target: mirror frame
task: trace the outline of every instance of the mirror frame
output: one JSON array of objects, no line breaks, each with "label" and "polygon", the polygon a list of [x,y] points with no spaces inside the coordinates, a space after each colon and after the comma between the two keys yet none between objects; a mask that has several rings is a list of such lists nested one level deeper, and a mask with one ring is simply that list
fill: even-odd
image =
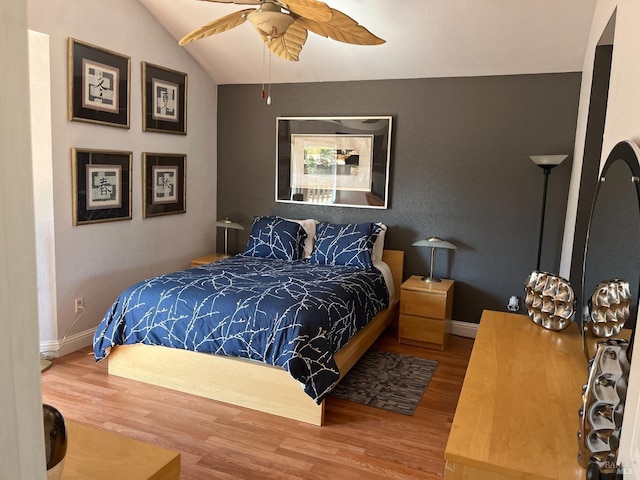
[{"label": "mirror frame", "polygon": [[[625,140],[620,142],[613,147],[607,158],[598,178],[598,183],[593,198],[585,240],[581,279],[582,299],[580,325],[584,353],[588,361],[591,359],[588,349],[587,337],[589,336],[586,318],[586,312],[589,310],[586,308],[585,277],[589,244],[589,239],[594,213],[599,192],[607,172],[613,163],[622,160],[628,165],[631,171],[631,176],[630,181],[635,185],[638,202],[638,207],[640,210],[640,148],[633,142],[629,140]],[[637,318],[632,331],[628,349],[628,357],[630,362],[632,353],[637,323]],[[635,301],[637,306],[640,299],[640,287],[636,293]],[[640,311],[638,308],[636,312]]]},{"label": "mirror frame", "polygon": [[[276,172],[275,201],[282,203],[307,204],[321,206],[368,208],[387,209],[389,202],[389,183],[391,155],[392,116],[346,116],[342,117],[276,117]],[[345,168],[333,163],[334,170],[325,174],[307,174],[307,168],[315,168],[306,164],[306,148],[315,138],[319,146],[332,144],[334,148],[342,149],[351,146],[360,152],[359,146],[365,150],[364,160],[356,159],[356,165],[366,165],[365,169],[354,176],[347,174],[338,173],[337,168]],[[320,187],[326,183],[325,176],[332,182],[332,188],[327,189]],[[316,200],[307,198],[312,194],[320,197]],[[322,201],[329,193],[332,201]],[[303,182],[298,187],[291,185],[297,181]],[[312,185],[320,179],[319,185]]]}]

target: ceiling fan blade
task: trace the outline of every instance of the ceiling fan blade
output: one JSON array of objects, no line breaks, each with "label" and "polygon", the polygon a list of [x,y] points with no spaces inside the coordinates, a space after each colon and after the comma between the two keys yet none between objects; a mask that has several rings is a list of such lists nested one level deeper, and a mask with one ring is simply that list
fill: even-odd
[{"label": "ceiling fan blade", "polygon": [[270,39],[264,32],[260,31],[259,32],[263,40],[271,52],[288,61],[298,61],[301,50],[308,37],[308,33],[306,29],[298,23],[299,19],[292,23],[288,28],[284,35]]},{"label": "ceiling fan blade", "polygon": [[231,3],[241,5],[259,5],[264,2],[261,0],[200,0],[202,1],[206,1],[216,3]]},{"label": "ceiling fan blade", "polygon": [[216,34],[229,30],[240,25],[246,21],[246,15],[251,12],[255,11],[255,9],[244,9],[217,19],[193,31],[185,36],[179,41],[179,45],[182,46],[191,42]]},{"label": "ceiling fan blade", "polygon": [[337,10],[331,8],[333,16],[331,20],[327,22],[319,22],[302,17],[296,20],[305,28],[321,36],[327,37],[345,43],[360,45],[377,45],[385,43],[386,41],[374,35],[362,26],[345,14]]},{"label": "ceiling fan blade", "polygon": [[332,12],[330,7],[324,3],[317,0],[282,0],[276,2],[292,12],[303,17],[320,22],[326,22],[332,20]]}]

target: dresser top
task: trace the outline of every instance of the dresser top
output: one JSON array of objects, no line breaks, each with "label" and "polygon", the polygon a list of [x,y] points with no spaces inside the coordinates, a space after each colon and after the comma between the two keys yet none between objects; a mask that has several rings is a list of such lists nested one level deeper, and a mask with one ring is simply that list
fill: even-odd
[{"label": "dresser top", "polygon": [[127,478],[144,479],[178,479],[180,475],[180,453],[140,441],[129,438],[114,432],[65,419],[68,438],[68,444],[62,478],[66,480],[81,480],[89,478],[93,480],[106,480]]},{"label": "dresser top", "polygon": [[449,279],[442,279],[438,282],[426,282],[422,280],[423,277],[419,275],[413,275],[406,280],[402,285],[403,290],[404,289],[446,295],[449,290],[453,287],[454,281]]},{"label": "dresser top", "polygon": [[585,471],[577,462],[578,445],[577,436],[582,385],[588,380],[588,366],[583,352],[579,330],[575,324],[560,332],[549,331],[535,324],[524,315],[484,310],[474,345],[445,452],[447,461],[468,464],[487,470],[508,474],[517,474],[516,478],[573,480],[585,478]]}]

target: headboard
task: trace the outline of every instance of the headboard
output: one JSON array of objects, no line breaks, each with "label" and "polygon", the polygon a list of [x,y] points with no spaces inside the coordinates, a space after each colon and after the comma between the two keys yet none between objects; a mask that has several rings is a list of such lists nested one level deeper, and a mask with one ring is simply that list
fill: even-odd
[{"label": "headboard", "polygon": [[398,250],[394,250],[384,249],[382,259],[389,267],[393,277],[394,289],[396,293],[396,298],[399,298],[400,291],[403,277],[403,273],[404,251]]}]

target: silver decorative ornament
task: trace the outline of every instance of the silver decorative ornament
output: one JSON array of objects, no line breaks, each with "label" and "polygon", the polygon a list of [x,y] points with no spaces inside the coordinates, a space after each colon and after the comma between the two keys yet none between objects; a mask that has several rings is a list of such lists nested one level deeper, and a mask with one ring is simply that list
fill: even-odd
[{"label": "silver decorative ornament", "polygon": [[575,294],[567,279],[545,272],[539,271],[533,271],[525,283],[525,298],[524,302],[530,319],[538,325],[549,330],[557,331],[565,329],[573,322],[575,314]]},{"label": "silver decorative ornament", "polygon": [[629,282],[617,279],[613,279],[598,284],[589,301],[589,314],[587,318],[587,327],[590,332],[597,337],[611,337],[619,334],[630,314],[631,296]]},{"label": "silver decorative ornament", "polygon": [[629,341],[617,338],[611,338],[597,343],[595,356],[589,361],[589,372],[587,384],[583,386],[582,405],[578,413],[580,417],[580,428],[578,432],[578,460],[581,466],[586,468],[593,463],[597,464],[602,473],[612,473],[616,471],[618,449],[627,390],[627,380],[630,366],[628,355]]}]

